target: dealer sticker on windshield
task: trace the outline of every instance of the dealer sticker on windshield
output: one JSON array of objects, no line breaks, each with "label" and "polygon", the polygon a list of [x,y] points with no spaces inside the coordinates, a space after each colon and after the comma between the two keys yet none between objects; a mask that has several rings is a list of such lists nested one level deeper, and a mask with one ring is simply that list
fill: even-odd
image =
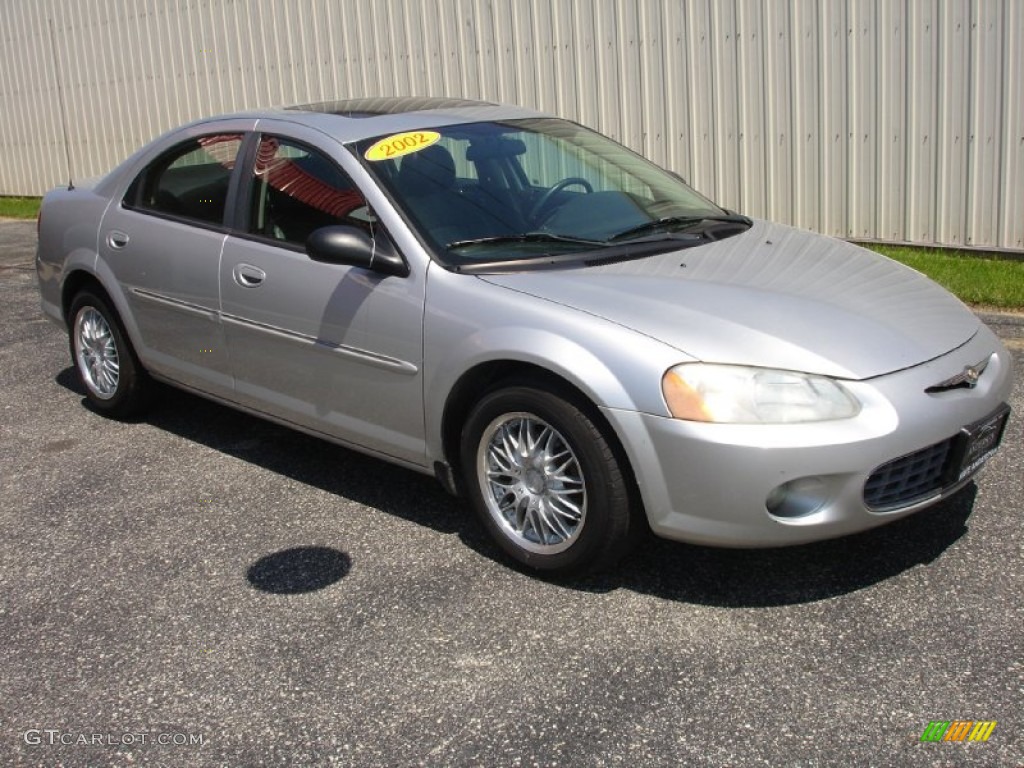
[{"label": "dealer sticker on windshield", "polygon": [[378,161],[395,158],[419,151],[434,144],[440,140],[441,135],[434,131],[415,131],[396,134],[384,138],[376,142],[363,154],[368,161]]}]

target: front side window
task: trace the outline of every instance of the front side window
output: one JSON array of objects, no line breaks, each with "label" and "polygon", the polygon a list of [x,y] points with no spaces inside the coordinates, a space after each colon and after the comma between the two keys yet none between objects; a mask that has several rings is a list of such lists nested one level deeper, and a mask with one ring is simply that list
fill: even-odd
[{"label": "front side window", "polygon": [[262,136],[254,165],[250,218],[250,233],[301,247],[313,231],[324,226],[346,224],[368,229],[372,217],[365,200],[350,179],[332,161],[308,147],[275,136]]},{"label": "front side window", "polygon": [[242,140],[242,134],[216,134],[189,140],[166,153],[144,170],[130,187],[124,201],[126,207],[218,225],[223,223],[229,184]]}]

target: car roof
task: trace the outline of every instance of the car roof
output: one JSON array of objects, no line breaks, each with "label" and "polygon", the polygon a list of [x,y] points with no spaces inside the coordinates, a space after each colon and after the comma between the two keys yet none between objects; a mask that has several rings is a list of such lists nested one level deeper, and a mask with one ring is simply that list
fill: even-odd
[{"label": "car roof", "polygon": [[[463,123],[551,116],[544,113],[516,106],[480,101],[446,97],[382,97],[327,101],[254,110],[209,119],[214,121],[237,117],[263,119],[292,122],[320,130],[345,144],[367,138],[412,130],[438,127]],[[208,121],[201,120],[196,123],[200,125]]]}]

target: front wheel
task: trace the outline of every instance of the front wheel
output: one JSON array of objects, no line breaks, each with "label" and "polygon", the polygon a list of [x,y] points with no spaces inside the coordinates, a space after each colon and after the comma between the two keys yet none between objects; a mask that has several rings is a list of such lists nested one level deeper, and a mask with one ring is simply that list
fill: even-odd
[{"label": "front wheel", "polygon": [[461,458],[464,484],[470,498],[489,533],[505,552],[531,569],[561,575],[573,575],[610,566],[624,554],[630,542],[632,521],[628,481],[610,442],[584,409],[573,402],[574,398],[530,386],[510,386],[487,395],[475,406],[463,429]]},{"label": "front wheel", "polygon": [[88,400],[95,409],[116,418],[124,418],[135,415],[149,403],[152,384],[136,358],[116,314],[105,299],[89,291],[83,291],[74,298],[70,308],[70,351],[77,374],[85,389]]}]

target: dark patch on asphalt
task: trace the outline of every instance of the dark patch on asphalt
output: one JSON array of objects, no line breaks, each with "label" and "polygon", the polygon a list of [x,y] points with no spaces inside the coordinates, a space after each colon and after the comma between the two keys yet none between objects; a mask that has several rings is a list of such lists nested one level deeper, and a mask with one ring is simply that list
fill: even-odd
[{"label": "dark patch on asphalt", "polygon": [[247,578],[256,589],[273,594],[298,594],[316,591],[332,585],[346,576],[351,567],[351,561],[347,554],[332,548],[311,546],[292,548],[262,557],[248,569]]}]

